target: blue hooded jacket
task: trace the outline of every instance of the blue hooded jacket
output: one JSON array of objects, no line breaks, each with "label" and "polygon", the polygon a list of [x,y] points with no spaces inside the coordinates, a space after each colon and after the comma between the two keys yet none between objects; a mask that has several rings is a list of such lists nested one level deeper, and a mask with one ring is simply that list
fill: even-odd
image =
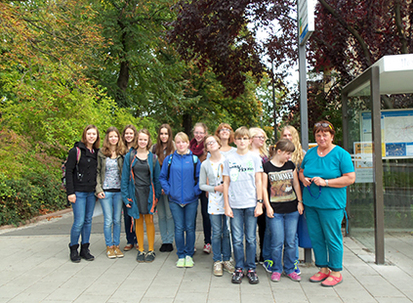
[{"label": "blue hooded jacket", "polygon": [[[135,182],[134,178],[133,167],[137,161],[135,156],[131,163],[130,159],[132,148],[125,156],[123,165],[121,183],[121,189],[122,199],[125,205],[131,204],[131,208],[127,208],[128,215],[136,219],[139,219],[140,215],[138,207],[135,196]],[[148,210],[151,215],[155,212],[155,208],[161,193],[161,186],[159,180],[160,167],[158,159],[149,151],[147,158],[150,172],[151,181],[149,198],[148,199]]]},{"label": "blue hooded jacket", "polygon": [[164,160],[159,178],[161,185],[170,202],[184,205],[190,203],[197,202],[201,191],[199,187],[199,176],[201,164],[197,158],[196,164],[195,181],[194,178],[194,162],[193,157],[195,157],[190,150],[188,154],[181,155],[175,151],[170,165],[170,175],[168,180],[168,164],[169,160],[172,155],[168,155]]}]

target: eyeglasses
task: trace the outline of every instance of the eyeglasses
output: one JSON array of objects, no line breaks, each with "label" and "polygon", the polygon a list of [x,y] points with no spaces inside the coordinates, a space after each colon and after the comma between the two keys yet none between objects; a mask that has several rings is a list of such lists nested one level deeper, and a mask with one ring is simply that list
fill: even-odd
[{"label": "eyeglasses", "polygon": [[220,132],[231,132],[231,130],[226,128],[223,128],[218,131]]},{"label": "eyeglasses", "polygon": [[332,131],[333,130],[332,126],[330,124],[326,123],[317,123],[313,126],[316,127],[320,127],[320,126],[325,128],[329,127]]},{"label": "eyeglasses", "polygon": [[194,132],[194,135],[202,135],[205,133],[203,132]]},{"label": "eyeglasses", "polygon": [[265,140],[265,137],[263,136],[253,136],[253,138],[256,138],[260,140]]},{"label": "eyeglasses", "polygon": [[206,142],[206,144],[207,146],[212,145],[218,142],[215,140],[211,140],[213,141]]},{"label": "eyeglasses", "polygon": [[247,137],[243,137],[245,138],[237,138],[234,140],[243,141],[248,141],[251,139]]}]

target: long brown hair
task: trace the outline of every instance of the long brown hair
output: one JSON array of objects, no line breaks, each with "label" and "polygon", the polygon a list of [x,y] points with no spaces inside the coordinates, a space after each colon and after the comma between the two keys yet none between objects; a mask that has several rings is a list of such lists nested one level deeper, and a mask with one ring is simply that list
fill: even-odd
[{"label": "long brown hair", "polygon": [[99,149],[100,145],[100,137],[99,132],[96,126],[92,124],[86,126],[84,130],[83,130],[81,142],[85,144],[85,145],[87,144],[86,135],[87,131],[90,129],[95,129],[97,133],[97,137],[95,143],[94,141],[93,148],[95,149]]},{"label": "long brown hair", "polygon": [[150,149],[152,145],[151,137],[149,132],[148,129],[144,128],[139,130],[136,136],[137,137],[135,143],[136,141],[136,144],[134,148],[137,149],[139,148],[138,140],[139,138],[139,134],[144,134],[148,136],[148,142],[146,148],[147,150],[151,150]]},{"label": "long brown hair", "polygon": [[107,129],[104,140],[102,149],[101,149],[103,154],[107,157],[111,157],[112,153],[110,149],[109,135],[111,132],[115,132],[117,134],[118,138],[118,142],[116,146],[116,155],[120,155],[124,154],[124,145],[119,131],[116,127],[112,126]]},{"label": "long brown hair", "polygon": [[[175,147],[173,141],[173,137],[172,130],[169,124],[162,124],[159,128],[158,130],[157,141],[155,149],[155,153],[157,156],[160,164],[161,166],[163,162],[165,158],[165,157],[171,154],[175,151]],[[167,129],[168,135],[168,139],[166,148],[164,154],[164,150],[160,136],[161,131],[163,128]]]},{"label": "long brown hair", "polygon": [[134,133],[134,138],[131,145],[134,148],[136,146],[137,136],[137,130],[135,126],[131,124],[124,126],[124,128],[122,134],[122,140],[124,144],[125,148],[125,153],[129,152],[128,151],[128,144],[125,139],[125,133],[127,129],[131,129]]}]

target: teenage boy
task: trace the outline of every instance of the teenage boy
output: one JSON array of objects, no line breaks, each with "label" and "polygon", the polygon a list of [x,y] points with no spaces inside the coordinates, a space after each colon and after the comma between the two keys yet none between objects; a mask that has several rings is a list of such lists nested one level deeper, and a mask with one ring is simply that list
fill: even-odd
[{"label": "teenage boy", "polygon": [[[244,275],[244,269],[246,269],[246,274],[250,284],[257,284],[259,280],[255,270],[256,236],[257,217],[263,213],[262,182],[262,173],[263,171],[262,162],[258,154],[249,151],[249,146],[251,142],[251,138],[248,128],[241,127],[236,130],[234,135],[237,151],[233,153],[225,160],[223,172],[225,215],[230,217],[232,240],[236,269],[232,277],[232,283],[240,284]],[[246,245],[246,257],[244,260],[244,234]]]}]

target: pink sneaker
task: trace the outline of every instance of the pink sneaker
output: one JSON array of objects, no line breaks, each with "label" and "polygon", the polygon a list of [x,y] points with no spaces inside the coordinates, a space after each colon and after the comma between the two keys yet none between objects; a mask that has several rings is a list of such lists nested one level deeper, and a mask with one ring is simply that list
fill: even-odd
[{"label": "pink sneaker", "polygon": [[280,281],[281,273],[275,272],[273,272],[271,276],[271,281],[275,282],[279,282]]},{"label": "pink sneaker", "polygon": [[204,245],[203,250],[204,253],[210,254],[212,249],[211,248],[211,244],[208,243]]},{"label": "pink sneaker", "polygon": [[293,270],[293,272],[287,275],[287,277],[288,277],[292,280],[298,282],[302,281],[301,280],[301,277],[295,272]]}]

